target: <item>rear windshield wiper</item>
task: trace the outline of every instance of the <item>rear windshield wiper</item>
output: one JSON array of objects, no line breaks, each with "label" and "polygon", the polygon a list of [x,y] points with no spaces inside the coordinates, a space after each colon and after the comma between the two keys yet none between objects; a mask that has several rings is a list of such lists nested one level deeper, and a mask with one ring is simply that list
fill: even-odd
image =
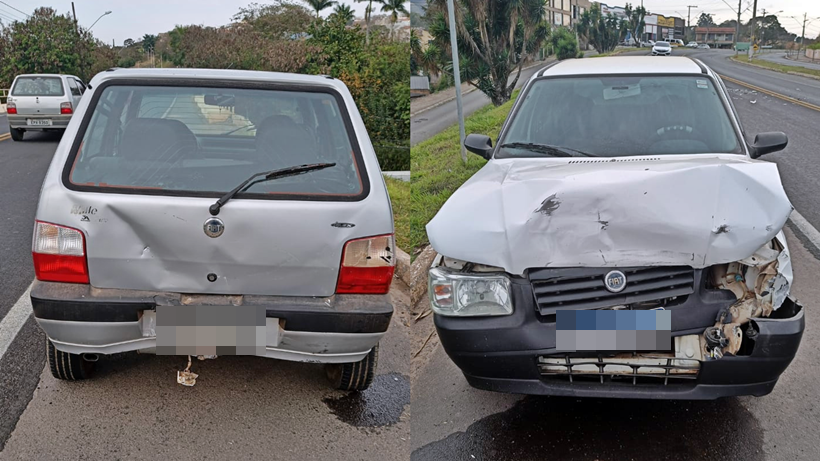
[{"label": "rear windshield wiper", "polygon": [[515,142],[500,145],[501,148],[508,148],[523,149],[538,153],[545,154],[557,157],[589,157],[593,155],[581,151],[565,147],[533,143]]},{"label": "rear windshield wiper", "polygon": [[[253,175],[219,199],[209,207],[209,212],[214,216],[218,215],[220,208],[236,195],[257,183],[280,178],[302,174],[335,166],[337,163],[317,163],[315,164],[306,164],[275,170],[257,173]],[[260,179],[255,179],[261,177]]]}]

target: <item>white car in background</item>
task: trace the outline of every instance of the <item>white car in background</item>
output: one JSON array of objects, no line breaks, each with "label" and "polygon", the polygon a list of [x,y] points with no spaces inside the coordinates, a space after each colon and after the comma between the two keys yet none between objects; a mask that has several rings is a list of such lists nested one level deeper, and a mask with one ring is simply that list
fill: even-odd
[{"label": "white car in background", "polygon": [[689,48],[696,48],[700,45],[697,42],[693,41],[690,42],[685,45],[685,46]]},{"label": "white car in background", "polygon": [[86,89],[86,85],[77,77],[72,75],[50,74],[24,74],[16,77],[12,84],[7,106],[7,113],[11,138],[15,141],[22,141],[25,131],[65,130]]},{"label": "white car in background", "polygon": [[667,56],[671,55],[671,46],[669,42],[661,41],[657,41],[652,48],[652,56]]}]

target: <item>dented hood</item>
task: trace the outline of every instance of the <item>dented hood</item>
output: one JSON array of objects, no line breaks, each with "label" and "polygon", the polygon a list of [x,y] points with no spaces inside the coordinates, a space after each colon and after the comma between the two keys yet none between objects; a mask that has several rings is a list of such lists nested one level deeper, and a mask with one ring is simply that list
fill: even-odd
[{"label": "dented hood", "polygon": [[507,159],[491,161],[456,191],[427,226],[429,240],[436,251],[449,257],[504,268],[508,273],[519,274],[533,267],[609,267],[685,265],[697,268],[744,259],[774,237],[786,222],[792,207],[783,189],[776,164],[737,156],[698,156],[667,158],[581,159]]}]

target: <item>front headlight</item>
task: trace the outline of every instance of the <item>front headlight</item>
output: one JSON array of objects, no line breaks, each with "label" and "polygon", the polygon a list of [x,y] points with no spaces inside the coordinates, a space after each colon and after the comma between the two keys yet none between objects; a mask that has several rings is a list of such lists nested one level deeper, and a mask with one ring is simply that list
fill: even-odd
[{"label": "front headlight", "polygon": [[429,270],[429,295],[433,311],[437,314],[448,316],[487,316],[510,315],[513,311],[510,293],[510,281],[507,276],[496,274],[469,274],[453,271],[440,267]]}]

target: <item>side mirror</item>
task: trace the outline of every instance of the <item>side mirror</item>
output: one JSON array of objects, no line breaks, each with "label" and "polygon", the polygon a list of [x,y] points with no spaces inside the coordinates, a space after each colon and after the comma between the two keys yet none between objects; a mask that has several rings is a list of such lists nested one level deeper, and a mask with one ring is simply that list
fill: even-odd
[{"label": "side mirror", "polygon": [[491,159],[493,150],[491,137],[479,134],[469,134],[465,140],[464,145],[467,150],[476,154],[488,160]]},{"label": "side mirror", "polygon": [[752,158],[758,158],[766,154],[783,150],[788,144],[788,136],[782,132],[766,132],[757,134],[752,145],[750,154]]}]

